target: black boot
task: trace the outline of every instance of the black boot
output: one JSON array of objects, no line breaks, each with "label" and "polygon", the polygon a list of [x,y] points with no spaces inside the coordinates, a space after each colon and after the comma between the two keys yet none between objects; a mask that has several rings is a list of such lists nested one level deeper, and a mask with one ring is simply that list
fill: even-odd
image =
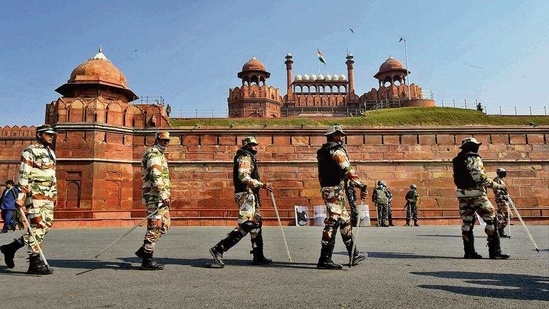
[{"label": "black boot", "polygon": [[414,220],[414,226],[418,227],[419,225],[417,221],[418,220]]},{"label": "black boot", "polygon": [[476,252],[474,242],[474,235],[472,230],[467,233],[467,240],[464,239],[463,242],[465,254],[464,257],[466,259],[482,259],[482,256]]},{"label": "black boot", "polygon": [[247,233],[244,233],[237,229],[232,230],[227,236],[227,237],[218,242],[214,247],[210,248],[209,252],[212,256],[214,260],[214,264],[221,268],[223,268],[225,265],[223,258],[223,253],[226,252],[240,241]]},{"label": "black boot", "polygon": [[256,237],[251,239],[252,245],[252,249],[251,253],[253,254],[253,259],[251,263],[253,265],[267,265],[272,263],[272,260],[265,257],[263,251],[263,242],[261,230]]},{"label": "black boot", "polygon": [[144,270],[162,270],[164,269],[164,265],[156,263],[153,259],[153,253],[151,252],[152,253],[143,252],[143,255],[141,269]]},{"label": "black boot", "polygon": [[24,242],[20,237],[19,239],[15,239],[12,243],[6,245],[0,246],[0,250],[4,255],[4,259],[7,266],[10,269],[15,267],[14,258],[16,251],[24,246]]},{"label": "black boot", "polygon": [[405,226],[410,226],[410,221],[411,220],[407,219],[406,220]]},{"label": "black boot", "polygon": [[29,267],[27,271],[28,274],[47,275],[51,274],[53,273],[53,269],[46,265],[41,261],[40,256],[39,254],[31,254],[29,257]]},{"label": "black boot", "polygon": [[498,228],[498,233],[500,237],[510,238],[509,237],[506,233],[505,235],[505,232],[504,228]]},{"label": "black boot", "polygon": [[392,213],[391,211],[388,215],[388,220],[389,226],[394,226],[392,217]]},{"label": "black boot", "polygon": [[142,246],[134,253],[138,258],[142,259],[145,252],[144,251],[144,247]]},{"label": "black boot", "polygon": [[[362,261],[366,259],[366,255],[365,254],[361,254],[355,246],[355,250],[354,252],[352,260],[351,258],[350,261],[351,265],[349,266],[355,266],[359,264]],[[349,257],[351,256],[352,252],[352,245],[353,247],[352,241],[350,246],[347,246],[347,249]]]},{"label": "black boot", "polygon": [[334,269],[338,270],[342,269],[342,265],[334,263],[331,258],[332,254],[333,248],[322,248],[321,250],[321,254],[317,264],[317,268],[320,269]]},{"label": "black boot", "polygon": [[489,258],[492,259],[506,259],[510,258],[510,254],[502,253],[501,251],[499,235],[496,233],[493,235],[488,237]]}]

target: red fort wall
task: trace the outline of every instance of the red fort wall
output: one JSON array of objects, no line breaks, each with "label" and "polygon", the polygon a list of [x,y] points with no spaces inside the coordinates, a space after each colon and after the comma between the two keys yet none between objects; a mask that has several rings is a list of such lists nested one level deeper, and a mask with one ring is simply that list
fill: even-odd
[{"label": "red fort wall", "polygon": [[[419,209],[420,224],[459,224],[452,174],[451,159],[457,154],[460,141],[465,137],[474,136],[483,143],[480,152],[490,177],[495,177],[496,167],[503,167],[508,170],[507,183],[511,194],[524,219],[531,223],[549,223],[549,129],[544,127],[411,127],[377,128],[362,127],[346,128],[348,153],[361,178],[372,188],[377,180],[384,179],[394,195],[393,216],[397,224],[404,224],[404,197],[410,184],[415,183],[422,197]],[[277,205],[284,224],[294,224],[294,205],[308,206],[312,217],[312,205],[322,205],[317,178],[316,151],[325,140],[323,128],[286,128],[251,127],[243,128],[168,128],[173,137],[168,154],[173,185],[172,194],[172,221],[174,225],[234,225],[237,211],[233,199],[232,172],[232,160],[242,138],[254,134],[260,142],[258,156],[262,179],[273,183]],[[59,203],[56,212],[56,226],[67,227],[131,226],[145,215],[141,203],[140,157],[144,149],[153,143],[155,128],[136,129],[88,124],[69,124],[57,123],[58,133],[55,148],[58,157]],[[23,148],[34,141],[34,128],[3,127],[0,138],[0,179],[16,179],[20,153]],[[262,191],[264,224],[276,225],[277,221],[270,197]]]}]

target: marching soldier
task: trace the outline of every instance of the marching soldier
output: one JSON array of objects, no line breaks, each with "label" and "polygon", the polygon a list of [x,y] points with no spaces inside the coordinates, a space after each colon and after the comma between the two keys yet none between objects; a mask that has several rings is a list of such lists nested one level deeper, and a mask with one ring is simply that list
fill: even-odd
[{"label": "marching soldier", "polygon": [[[505,233],[505,229],[509,222],[508,221],[510,210],[509,197],[508,193],[506,189],[497,189],[493,189],[496,199],[497,208],[497,212],[498,232],[500,237],[510,237]],[[496,183],[506,188],[503,178],[507,176],[507,171],[503,168],[498,168],[496,171],[497,176],[492,180]]]},{"label": "marching soldier", "polygon": [[325,221],[325,225],[322,236],[320,257],[317,264],[317,268],[322,269],[342,269],[342,265],[332,262],[332,254],[334,249],[337,230],[339,228],[342,239],[347,249],[352,265],[356,265],[360,262],[365,259],[365,255],[362,254],[356,249],[353,255],[353,247],[352,226],[350,218],[344,204],[345,199],[344,184],[345,179],[349,182],[349,186],[357,187],[361,189],[361,199],[365,199],[367,195],[366,187],[362,182],[350,164],[346,151],[343,145],[343,140],[346,135],[343,131],[341,126],[337,125],[333,125],[328,127],[326,135],[328,141],[317,151],[317,155],[319,175],[319,180],[321,187],[321,193],[326,206],[327,215]]},{"label": "marching soldier", "polygon": [[21,154],[21,162],[19,172],[19,182],[21,191],[16,201],[16,207],[20,208],[26,206],[28,210],[27,215],[30,224],[28,228],[32,230],[35,237],[33,238],[29,232],[11,243],[0,247],[0,251],[4,254],[4,259],[8,268],[15,268],[14,258],[16,251],[27,244],[29,253],[29,267],[27,273],[31,274],[46,275],[53,273],[53,269],[46,265],[40,258],[40,252],[45,236],[51,228],[54,220],[54,208],[57,202],[56,159],[54,152],[50,147],[56,134],[51,125],[45,124],[37,127],[36,134],[37,142],[25,148]]},{"label": "marching soldier", "polygon": [[170,215],[169,211],[171,188],[170,178],[167,160],[165,154],[170,140],[170,136],[169,132],[157,132],[154,145],[146,150],[143,155],[141,163],[141,167],[143,183],[142,192],[142,202],[147,208],[147,230],[144,239],[144,243],[134,254],[142,259],[141,270],[162,270],[165,266],[158,263],[153,260],[153,254],[157,242],[162,236],[166,234],[170,226]]},{"label": "marching soldier", "polygon": [[482,143],[478,142],[474,137],[464,138],[460,147],[461,151],[453,160],[453,172],[454,182],[457,188],[456,192],[456,196],[459,202],[459,211],[463,222],[461,229],[465,255],[464,258],[469,259],[479,259],[483,257],[475,251],[473,229],[476,212],[486,222],[485,232],[488,237],[488,241],[489,255],[490,259],[506,259],[510,257],[509,255],[501,252],[500,241],[499,235],[496,230],[496,216],[494,208],[487,196],[486,192],[486,188],[500,189],[505,190],[505,186],[494,182],[487,177],[482,160],[478,152],[479,148]]},{"label": "marching soldier", "polygon": [[255,157],[258,149],[258,143],[255,137],[246,137],[242,142],[242,147],[237,152],[234,158],[233,173],[233,179],[235,194],[235,201],[239,208],[238,224],[228,235],[209,250],[214,260],[216,266],[221,268],[225,266],[222,255],[239,242],[244,237],[249,233],[251,238],[252,250],[253,257],[251,265],[264,265],[271,264],[272,260],[265,257],[263,252],[262,221],[260,213],[260,209],[261,205],[259,193],[261,188],[271,191],[273,190],[272,184],[267,182],[261,182],[258,167],[258,163]]}]

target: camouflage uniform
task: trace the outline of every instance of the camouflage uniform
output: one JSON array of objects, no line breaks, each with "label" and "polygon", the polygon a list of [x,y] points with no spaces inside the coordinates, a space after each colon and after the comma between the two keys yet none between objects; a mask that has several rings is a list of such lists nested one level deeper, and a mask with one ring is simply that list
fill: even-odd
[{"label": "camouflage uniform", "polygon": [[50,125],[42,125],[37,128],[37,138],[38,142],[28,146],[21,152],[21,162],[19,172],[19,182],[21,191],[19,194],[17,203],[20,205],[24,204],[27,209],[27,217],[32,231],[35,237],[31,237],[29,232],[20,239],[16,239],[13,243],[0,247],[5,256],[6,263],[9,268],[13,268],[14,264],[13,259],[15,252],[25,244],[28,246],[29,258],[29,269],[27,272],[33,274],[50,274],[54,271],[40,260],[40,249],[46,235],[53,225],[54,215],[54,208],[57,202],[56,159],[54,152],[49,146],[53,138],[56,133]]},{"label": "camouflage uniform", "polygon": [[377,227],[389,227],[389,204],[392,198],[392,195],[386,188],[383,181],[377,181],[377,186],[374,190],[372,196],[372,201],[375,203],[377,211]]},{"label": "camouflage uniform", "polygon": [[[500,237],[509,237],[505,233],[505,229],[508,224],[509,215],[510,211],[510,206],[509,195],[507,190],[499,189],[493,189],[495,195],[497,207],[497,212],[498,232]],[[494,183],[505,186],[505,182],[503,181],[504,175],[500,176],[499,169],[498,170],[498,176],[493,179]]]},{"label": "camouflage uniform", "polygon": [[239,208],[238,225],[223,239],[210,249],[210,253],[214,259],[215,264],[219,267],[224,267],[223,254],[239,242],[244,237],[249,233],[252,246],[252,252],[253,256],[252,265],[262,265],[269,264],[273,261],[264,256],[263,249],[262,224],[260,211],[261,205],[259,191],[262,187],[271,190],[270,184],[261,182],[260,179],[257,160],[255,158],[255,152],[251,147],[259,145],[255,137],[247,137],[242,142],[242,148],[238,150],[234,158],[233,171],[233,181],[235,190],[234,199],[236,204]]},{"label": "camouflage uniform", "polygon": [[345,135],[339,125],[328,127],[326,135],[329,141],[323,145],[317,152],[319,175],[319,179],[321,187],[321,194],[326,206],[326,216],[324,229],[321,243],[322,247],[320,257],[317,266],[318,268],[333,269],[341,269],[342,266],[333,262],[332,257],[333,250],[335,246],[335,239],[338,228],[351,260],[352,265],[356,265],[366,257],[357,250],[352,252],[353,247],[352,228],[350,217],[344,204],[346,192],[344,186],[346,181],[348,186],[361,188],[364,193],[367,188],[362,182],[351,165],[345,149],[341,143],[332,139],[336,132],[343,136]]},{"label": "camouflage uniform", "polygon": [[475,251],[473,230],[476,212],[486,223],[485,232],[488,236],[489,255],[491,259],[500,258],[508,258],[509,256],[501,252],[499,235],[496,231],[496,218],[494,208],[487,196],[485,187],[494,188],[502,187],[487,177],[481,157],[477,154],[480,144],[475,138],[467,138],[462,141],[461,151],[453,160],[454,181],[457,187],[456,196],[459,202],[459,211],[463,222],[461,227],[465,253],[464,258],[482,258]]},{"label": "camouflage uniform", "polygon": [[142,259],[142,269],[151,270],[162,269],[163,265],[157,263],[151,260],[157,241],[168,232],[170,225],[170,214],[169,209],[171,184],[169,170],[167,160],[165,154],[167,147],[162,145],[163,141],[169,141],[170,137],[168,132],[159,132],[154,145],[146,150],[142,157],[141,168],[143,184],[142,189],[142,203],[146,206],[148,218],[147,223],[147,230],[144,239],[144,244],[135,254]]},{"label": "camouflage uniform", "polygon": [[418,226],[417,220],[417,207],[419,200],[420,195],[419,194],[416,189],[416,185],[412,185],[411,184],[410,189],[407,193],[405,198],[407,202],[406,205],[406,226],[410,226],[410,220],[413,220],[415,226]]}]

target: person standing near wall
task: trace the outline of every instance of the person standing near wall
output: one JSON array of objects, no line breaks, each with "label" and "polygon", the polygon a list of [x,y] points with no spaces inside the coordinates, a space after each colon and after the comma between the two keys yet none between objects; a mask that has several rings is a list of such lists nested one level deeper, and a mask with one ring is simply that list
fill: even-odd
[{"label": "person standing near wall", "polygon": [[389,205],[392,195],[386,188],[384,180],[378,180],[377,185],[374,189],[372,196],[372,201],[375,203],[377,211],[377,227],[389,227],[388,214]]},{"label": "person standing near wall", "polygon": [[26,244],[30,250],[28,274],[48,275],[53,273],[53,269],[46,265],[40,258],[40,252],[45,236],[51,228],[54,220],[54,208],[57,202],[56,157],[51,147],[56,133],[50,124],[45,124],[37,127],[36,134],[37,142],[25,148],[21,155],[21,162],[19,172],[19,181],[21,189],[15,204],[19,208],[26,206],[28,210],[27,215],[30,226],[26,228],[33,230],[34,238],[28,233],[6,245],[0,246],[0,250],[4,255],[4,259],[8,268],[15,268],[14,258],[16,251]]},{"label": "person standing near wall", "polygon": [[[497,226],[498,232],[500,237],[510,237],[505,233],[505,229],[509,222],[508,222],[510,210],[509,193],[508,195],[507,189],[497,189],[493,188],[494,193],[496,198],[497,212],[496,216],[497,218]],[[496,171],[497,176],[492,181],[506,188],[507,188],[505,183],[503,180],[507,175],[507,171],[503,168],[498,168]]]},{"label": "person standing near wall", "polygon": [[171,185],[168,165],[165,153],[171,138],[168,131],[157,132],[154,145],[146,150],[142,156],[141,167],[143,184],[142,191],[142,202],[147,208],[147,230],[144,239],[144,243],[134,254],[142,259],[141,270],[162,270],[165,266],[152,260],[156,244],[160,238],[168,232],[170,225],[170,214],[169,210],[171,191]]},{"label": "person standing near wall", "polygon": [[251,238],[253,259],[251,265],[264,265],[271,264],[272,260],[265,257],[263,252],[262,221],[260,213],[261,204],[259,192],[262,188],[271,192],[273,188],[271,183],[260,181],[258,163],[255,157],[257,153],[259,144],[255,137],[251,136],[243,139],[241,149],[238,150],[234,158],[233,170],[234,198],[239,210],[238,224],[228,235],[209,250],[214,260],[214,264],[220,268],[224,267],[223,254],[239,242],[244,237],[249,233]]},{"label": "person standing near wall", "polygon": [[11,229],[15,232],[16,224],[13,219],[16,211],[17,211],[16,202],[20,192],[18,186],[15,186],[13,180],[7,180],[5,184],[6,184],[6,189],[2,193],[0,197],[0,205],[2,216],[3,223],[3,227],[0,233],[8,233],[8,230]]},{"label": "person standing near wall", "polygon": [[338,227],[353,266],[364,260],[365,256],[356,249],[353,254],[353,245],[352,226],[349,214],[345,207],[345,193],[344,182],[349,180],[349,185],[360,188],[362,201],[367,198],[367,186],[363,184],[351,165],[345,149],[343,145],[345,134],[340,125],[333,125],[328,127],[326,134],[327,142],[317,152],[319,179],[322,197],[326,206],[326,214],[325,225],[322,236],[320,257],[317,264],[317,268],[322,269],[342,269],[342,265],[334,263],[332,259],[332,255],[335,245],[335,239]]},{"label": "person standing near wall", "polygon": [[414,226],[419,226],[418,222],[416,221],[418,220],[417,215],[417,208],[419,201],[420,194],[417,191],[417,187],[415,184],[411,184],[413,185],[410,185],[410,189],[407,193],[405,197],[406,201],[406,222],[405,226],[410,226],[410,221],[413,220],[414,224]]},{"label": "person standing near wall", "polygon": [[456,194],[459,204],[459,211],[463,222],[461,228],[465,255],[464,258],[469,259],[478,259],[483,258],[475,250],[474,243],[473,227],[476,213],[486,222],[485,231],[488,237],[488,241],[489,255],[490,259],[509,259],[509,255],[501,252],[500,241],[499,235],[496,230],[496,214],[493,206],[487,196],[486,188],[506,190],[505,186],[494,182],[488,178],[484,168],[482,159],[478,153],[479,148],[482,143],[478,142],[474,137],[469,137],[462,140],[460,148],[461,150],[453,160],[453,174],[454,182],[457,188]]}]

